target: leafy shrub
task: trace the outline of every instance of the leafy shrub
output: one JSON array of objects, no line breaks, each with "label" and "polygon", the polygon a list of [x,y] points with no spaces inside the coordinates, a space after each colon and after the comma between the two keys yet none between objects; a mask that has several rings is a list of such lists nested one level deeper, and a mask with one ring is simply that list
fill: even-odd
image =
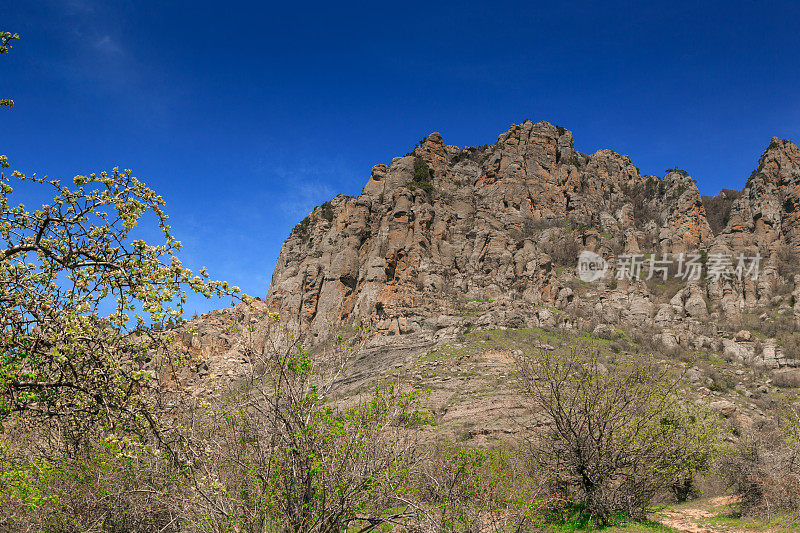
[{"label": "leafy shrub", "polygon": [[411,189],[420,189],[429,194],[435,190],[434,187],[430,181],[433,175],[432,171],[424,160],[417,156],[414,160],[414,167],[412,176],[412,180],[407,183],[407,187]]},{"label": "leafy shrub", "polygon": [[190,473],[195,496],[188,504],[192,523],[205,523],[204,531],[272,531],[287,527],[293,531],[338,532],[362,523],[380,524],[411,515],[412,509],[397,499],[408,482],[408,471],[414,464],[415,434],[428,419],[420,409],[415,395],[391,386],[377,386],[343,406],[331,400],[333,387],[350,352],[340,341],[312,354],[302,348],[274,318],[269,319],[272,330],[264,340],[245,345],[250,373],[209,408],[192,415],[194,446],[203,451]]},{"label": "leafy shrub", "polygon": [[720,468],[723,476],[729,486],[739,498],[741,514],[763,516],[769,519],[775,512],[785,512],[796,513],[800,506],[800,418],[797,411],[794,407],[786,411],[779,424],[772,424],[758,428],[743,437],[730,454],[722,457]]},{"label": "leafy shrub", "polygon": [[49,448],[47,459],[37,457],[26,450],[18,449],[12,453],[5,449],[0,458],[0,531],[46,531],[61,532],[84,531],[103,531],[125,533],[158,531],[175,532],[180,530],[181,523],[178,503],[186,490],[179,477],[179,470],[163,459],[153,446],[145,445],[136,438],[97,438],[79,449]]},{"label": "leafy shrub", "polygon": [[790,369],[783,370],[775,371],[772,374],[772,384],[781,388],[800,388],[800,370]]},{"label": "leafy shrub", "polygon": [[420,189],[426,193],[432,193],[435,189],[433,185],[427,182],[421,182],[411,181],[407,183],[407,187],[412,190],[416,189]]},{"label": "leafy shrub", "polygon": [[578,240],[578,236],[570,232],[554,230],[549,241],[547,241],[543,247],[543,251],[549,255],[555,265],[566,266],[575,266],[577,263],[578,255],[581,250],[581,246]]},{"label": "leafy shrub", "polygon": [[522,387],[536,409],[541,410],[550,422],[549,429],[534,439],[531,446],[533,463],[546,474],[554,490],[560,491],[562,500],[576,506],[603,525],[608,525],[615,516],[623,515],[637,520],[644,519],[655,494],[672,487],[691,487],[694,474],[707,469],[716,448],[718,430],[711,416],[683,399],[666,370],[652,361],[617,356],[618,363],[610,368],[600,362],[597,352],[589,348],[575,348],[565,355],[549,352],[536,352],[520,360]]},{"label": "leafy shrub", "polygon": [[536,523],[545,509],[556,504],[550,501],[541,482],[530,469],[519,449],[508,446],[484,449],[444,442],[436,442],[424,447],[424,460],[420,461],[415,472],[414,493],[421,510],[425,530],[436,531],[519,531]]},{"label": "leafy shrub", "polygon": [[418,183],[429,182],[432,176],[431,170],[427,164],[422,158],[418,156],[414,158],[413,181]]},{"label": "leafy shrub", "polygon": [[673,167],[666,170],[665,173],[666,174],[672,173],[676,173],[682,176],[688,176],[688,172],[684,170],[677,167]]},{"label": "leafy shrub", "polygon": [[709,373],[709,378],[713,381],[709,386],[710,390],[718,392],[726,392],[731,390],[739,383],[735,376],[716,370],[714,370]]},{"label": "leafy shrub", "polygon": [[789,331],[780,333],[778,337],[778,341],[783,351],[784,356],[787,358],[796,360],[800,359],[800,335]]},{"label": "leafy shrub", "polygon": [[320,216],[328,222],[332,222],[334,215],[334,211],[330,202],[326,200],[320,207]]},{"label": "leafy shrub", "polygon": [[292,233],[304,240],[308,238],[311,221],[309,216],[306,217],[296,224],[293,229]]}]

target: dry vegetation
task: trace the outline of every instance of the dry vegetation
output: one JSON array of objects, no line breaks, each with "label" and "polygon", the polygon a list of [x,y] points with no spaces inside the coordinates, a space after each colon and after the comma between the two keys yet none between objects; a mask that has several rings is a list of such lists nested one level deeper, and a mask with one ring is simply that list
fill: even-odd
[{"label": "dry vegetation", "polygon": [[[250,329],[225,332],[241,339],[247,372],[234,381],[206,383],[204,393],[194,397],[178,378],[190,363],[176,345],[173,327],[181,318],[187,290],[210,296],[237,296],[237,289],[184,269],[176,255],[181,245],[171,236],[161,198],[125,170],[74,178],[74,187],[18,173],[0,177],[0,231],[4,239],[0,280],[0,531],[18,532],[368,532],[373,531],[444,532],[540,531],[603,527],[628,520],[644,521],[655,501],[684,500],[696,494],[696,477],[719,467],[723,479],[740,498],[741,512],[767,516],[800,508],[800,423],[796,409],[787,407],[777,422],[757,427],[726,449],[719,417],[686,393],[678,366],[629,353],[662,349],[643,328],[630,337],[614,330],[603,335],[613,357],[602,357],[592,345],[576,345],[566,351],[523,343],[505,380],[518,394],[535,424],[508,440],[481,446],[451,442],[436,433],[437,416],[426,407],[423,391],[399,382],[376,379],[371,388],[343,397],[337,387],[359,342],[342,340],[308,351],[303,337],[266,312]],[[577,252],[572,226],[548,223],[548,252],[556,265],[567,265]],[[13,184],[43,188],[54,195],[54,201],[33,212],[12,201]],[[794,329],[777,319],[758,323],[762,331],[779,336],[790,354],[800,351]],[[163,242],[148,244],[131,234],[146,212],[155,218]],[[432,194],[428,165],[415,160],[414,185]],[[710,387],[733,388],[729,374],[709,372]],[[781,250],[779,267],[788,276],[796,258]],[[719,228],[730,205],[709,208]],[[0,53],[8,52],[16,35],[1,33]],[[539,228],[530,222],[521,231],[521,240]],[[648,216],[646,197],[640,197],[638,209]],[[330,218],[330,206],[322,205],[320,217]],[[116,304],[110,315],[100,312],[109,303]],[[788,375],[781,386],[798,386]],[[4,155],[0,156],[0,168],[10,167]]]},{"label": "dry vegetation", "polygon": [[707,219],[714,234],[719,234],[727,225],[733,203],[741,196],[741,192],[733,189],[722,189],[718,195],[714,196],[702,196],[703,204],[706,210]]},{"label": "dry vegetation", "polygon": [[780,513],[796,513],[800,506],[800,418],[797,409],[786,409],[777,420],[755,428],[754,432],[748,434],[733,448],[732,452],[721,458],[721,470],[730,487],[739,498],[740,504],[739,510],[742,514],[760,516],[769,519]]},{"label": "dry vegetation", "polygon": [[172,438],[168,447],[144,434],[114,432],[100,424],[77,440],[63,434],[58,422],[33,428],[21,416],[8,422],[0,468],[0,503],[6,511],[0,525],[9,531],[342,531],[370,531],[393,525],[407,531],[537,531],[572,523],[600,526],[627,519],[643,520],[655,499],[690,497],[695,473],[707,471],[720,448],[715,418],[678,395],[679,377],[654,362],[618,356],[613,363],[603,362],[589,346],[561,353],[532,348],[518,357],[520,388],[532,413],[545,413],[545,426],[531,429],[514,441],[479,447],[439,440],[431,426],[437,422],[416,393],[394,383],[382,384],[354,397],[336,397],[335,386],[355,346],[342,341],[311,353],[273,317],[265,320],[266,326],[238,333],[247,339],[248,373],[240,380],[196,402],[172,393],[168,428]]}]

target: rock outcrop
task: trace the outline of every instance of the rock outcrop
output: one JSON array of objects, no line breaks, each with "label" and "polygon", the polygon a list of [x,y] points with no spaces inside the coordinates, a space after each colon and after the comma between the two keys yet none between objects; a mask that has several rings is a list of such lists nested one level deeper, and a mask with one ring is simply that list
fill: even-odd
[{"label": "rock outcrop", "polygon": [[[352,360],[337,382],[337,395],[356,395],[387,376],[413,389],[430,391],[428,406],[437,418],[437,434],[465,440],[492,441],[513,433],[529,413],[510,377],[518,357],[530,348],[561,353],[587,341],[611,362],[620,354],[654,355],[666,366],[685,373],[686,393],[743,429],[764,421],[777,392],[800,386],[800,266],[796,256],[800,233],[797,206],[800,195],[800,156],[794,143],[773,139],[743,191],[724,190],[718,196],[702,198],[693,179],[681,169],[669,169],[663,177],[642,175],[628,157],[605,149],[589,155],[575,151],[571,132],[548,123],[527,121],[504,132],[493,146],[462,148],[445,145],[440,133],[429,134],[411,153],[374,167],[359,197],[338,196],[318,207],[296,226],[282,248],[267,298],[212,312],[170,329],[177,355],[186,363],[164,379],[163,387],[180,386],[202,400],[259,371],[261,358],[300,342],[316,353],[345,348]],[[607,276],[586,282],[577,268],[578,255],[586,249],[602,257],[609,272],[619,273],[624,260],[641,259],[643,276]],[[733,276],[737,254],[761,258],[759,276]],[[709,273],[721,256],[733,259],[729,269],[716,278]],[[676,258],[695,261],[701,275],[692,279],[688,263],[674,264]],[[343,333],[343,342],[324,343],[331,333]],[[662,271],[655,269],[666,257],[674,261]]]},{"label": "rock outcrop", "polygon": [[741,196],[733,205],[727,226],[719,240],[732,247],[755,246],[768,253],[773,245],[785,243],[796,247],[800,246],[800,152],[795,144],[787,140],[773,138],[768,147],[759,160],[758,166],[749,178]]},{"label": "rock outcrop", "polygon": [[[783,306],[784,311],[794,314],[796,284],[791,276],[792,252],[800,243],[800,153],[792,142],[773,139],[742,193],[716,199],[714,224],[728,223],[715,237],[695,181],[684,171],[672,168],[662,177],[642,175],[628,156],[604,149],[588,156],[575,150],[571,131],[548,123],[525,121],[499,136],[493,145],[464,148],[446,145],[438,132],[427,136],[411,153],[374,167],[361,195],[355,197],[339,196],[317,208],[296,227],[283,246],[266,300],[270,309],[321,338],[341,327],[359,325],[389,337],[416,333],[434,337],[471,327],[516,327],[549,325],[580,328],[603,324],[655,325],[670,329],[659,337],[675,344],[694,343],[699,335],[718,345],[721,339],[708,320],[741,319],[743,314]],[[763,275],[757,279],[701,279],[690,285],[648,280],[607,279],[591,284],[580,282],[574,269],[581,249],[597,252],[612,262],[621,254],[656,255],[702,252],[704,262],[711,253],[762,255]]]}]

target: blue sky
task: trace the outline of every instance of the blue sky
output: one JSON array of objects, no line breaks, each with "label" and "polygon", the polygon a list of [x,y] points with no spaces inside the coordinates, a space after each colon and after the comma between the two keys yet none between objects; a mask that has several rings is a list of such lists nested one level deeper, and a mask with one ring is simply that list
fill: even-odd
[{"label": "blue sky", "polygon": [[[663,175],[664,169],[679,165],[697,179],[704,195],[724,187],[741,188],[772,135],[800,141],[800,4],[793,2],[531,2],[454,3],[220,2],[177,2],[6,0],[1,9],[2,30],[20,33],[12,53],[2,57],[0,96],[15,99],[15,109],[1,112],[0,152],[8,155],[13,168],[66,179],[117,165],[129,169],[165,197],[175,234],[184,244],[184,262],[195,269],[205,264],[214,277],[231,281],[253,295],[265,295],[281,244],[295,224],[314,207],[338,193],[359,194],[372,166],[408,151],[423,135],[439,130],[449,145],[491,144],[510,125],[528,118],[556,123],[573,131],[577,149],[589,153],[607,147],[629,155],[642,172]],[[220,304],[191,299],[190,311],[204,312]]]}]

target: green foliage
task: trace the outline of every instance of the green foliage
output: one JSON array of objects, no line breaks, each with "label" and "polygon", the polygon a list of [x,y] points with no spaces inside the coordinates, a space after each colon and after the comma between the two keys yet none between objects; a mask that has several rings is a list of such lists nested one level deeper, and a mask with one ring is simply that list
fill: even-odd
[{"label": "green foliage", "polygon": [[414,155],[417,149],[418,148],[424,144],[428,137],[424,137],[415,143],[415,144],[413,149],[405,154],[405,156],[410,156]]},{"label": "green foliage", "polygon": [[531,473],[522,453],[515,447],[507,446],[485,449],[442,442],[434,442],[425,447],[425,457],[416,470],[414,484],[414,496],[424,510],[424,524],[430,531],[525,531],[541,521],[541,508],[548,506],[547,497],[540,480]]},{"label": "green foliage", "polygon": [[436,189],[433,185],[427,182],[421,182],[411,181],[407,183],[407,187],[412,190],[416,189],[420,189],[426,193],[431,193]]},{"label": "green foliage", "polygon": [[551,419],[551,430],[535,439],[532,446],[534,462],[548,475],[553,490],[561,493],[563,501],[578,506],[601,524],[608,525],[612,518],[621,514],[636,520],[644,519],[650,503],[658,492],[667,487],[691,486],[692,475],[708,468],[718,444],[718,429],[712,416],[682,399],[676,388],[678,382],[670,378],[667,372],[652,361],[619,358],[613,367],[600,362],[597,351],[587,347],[572,350],[569,354],[561,355],[548,352],[534,353],[521,362],[521,380],[534,405]]},{"label": "green foliage", "polygon": [[332,222],[334,215],[334,211],[332,206],[330,202],[326,200],[320,207],[320,216],[328,222]]},{"label": "green foliage", "polygon": [[307,216],[294,226],[292,233],[297,236],[306,241],[309,235],[309,230],[311,223],[310,216]]},{"label": "green foliage", "polygon": [[[75,176],[72,185],[15,171],[0,176],[0,311],[0,423],[7,424],[12,417],[25,422],[58,420],[64,433],[78,440],[97,424],[116,431],[160,431],[150,392],[156,365],[145,367],[145,359],[161,350],[160,364],[174,363],[163,336],[154,335],[150,327],[160,328],[182,317],[188,289],[208,297],[238,294],[239,290],[223,282],[211,281],[204,268],[197,275],[182,265],[176,254],[182,246],[172,235],[162,198],[126,170],[115,168],[110,172]],[[32,211],[15,201],[15,188],[45,195],[53,200]],[[153,223],[162,240],[150,244],[136,236],[140,223]],[[0,52],[6,53],[16,36],[5,32],[0,41]],[[0,167],[9,168],[8,159],[2,156]]]},{"label": "green foliage", "polygon": [[414,182],[421,183],[429,182],[432,176],[431,170],[426,162],[420,157],[414,157],[414,166],[412,178]]},{"label": "green foliage", "polygon": [[607,524],[600,523],[597,518],[587,511],[580,505],[571,505],[556,514],[550,516],[548,521],[554,531],[565,532],[592,531],[610,528],[614,530],[631,528],[631,531],[642,532],[649,531],[666,533],[674,530],[655,522],[648,520],[632,521],[630,517],[623,514],[618,514],[610,518]]},{"label": "green foliage", "polygon": [[[182,265],[176,254],[182,245],[171,235],[163,200],[126,170],[74,178],[75,188],[64,186],[60,182],[14,172],[10,179],[0,174],[0,232],[5,244],[0,253],[0,325],[4,333],[0,342],[0,418],[16,413],[37,417],[70,417],[77,433],[93,422],[151,425],[143,418],[147,402],[142,392],[150,386],[151,374],[135,362],[154,349],[161,339],[139,334],[146,325],[158,325],[181,318],[186,300],[185,287],[209,297],[235,293],[239,290],[223,282],[210,281],[205,268],[196,275]],[[23,204],[13,204],[12,180],[52,191],[53,200],[36,211],[28,211]],[[153,217],[164,238],[162,243],[153,245],[132,237],[132,233],[147,212]],[[114,311],[105,316],[99,309],[111,302]]]},{"label": "green foliage", "polygon": [[29,455],[20,446],[12,453],[5,449],[0,450],[0,521],[0,531],[101,531],[119,532],[142,531],[177,531],[180,524],[169,509],[184,491],[176,470],[160,458],[153,448],[144,445],[135,439],[109,437],[72,451],[49,449],[47,459]]},{"label": "green foliage", "polygon": [[[302,219],[292,230],[292,234],[298,236],[301,240],[306,241],[310,236],[310,231],[312,223],[312,217],[309,215]],[[315,208],[315,213],[318,209],[318,216],[322,219],[332,223],[335,214],[333,207],[329,201],[326,201],[317,208]]]},{"label": "green foliage", "polygon": [[677,173],[681,175],[682,176],[688,176],[688,172],[684,170],[677,167],[672,167],[674,168],[670,168],[665,171],[665,174],[673,173]]},{"label": "green foliage", "polygon": [[[200,467],[193,472],[199,496],[193,503],[196,515],[205,517],[207,530],[269,531],[285,527],[294,531],[337,532],[357,523],[381,523],[411,515],[407,505],[397,506],[397,498],[406,492],[410,469],[414,463],[413,445],[417,429],[429,423],[429,417],[420,409],[418,396],[391,385],[377,385],[345,406],[331,401],[332,388],[349,353],[341,342],[314,354],[290,342],[283,350],[253,351],[248,353],[257,371],[205,413],[195,429],[200,437],[197,447],[207,450]],[[283,331],[275,321],[274,330]]]},{"label": "green foliage", "polygon": [[420,189],[429,194],[436,190],[430,181],[432,179],[433,173],[425,161],[421,158],[417,156],[414,160],[414,165],[412,177],[412,180],[407,183],[406,186],[411,189]]}]

